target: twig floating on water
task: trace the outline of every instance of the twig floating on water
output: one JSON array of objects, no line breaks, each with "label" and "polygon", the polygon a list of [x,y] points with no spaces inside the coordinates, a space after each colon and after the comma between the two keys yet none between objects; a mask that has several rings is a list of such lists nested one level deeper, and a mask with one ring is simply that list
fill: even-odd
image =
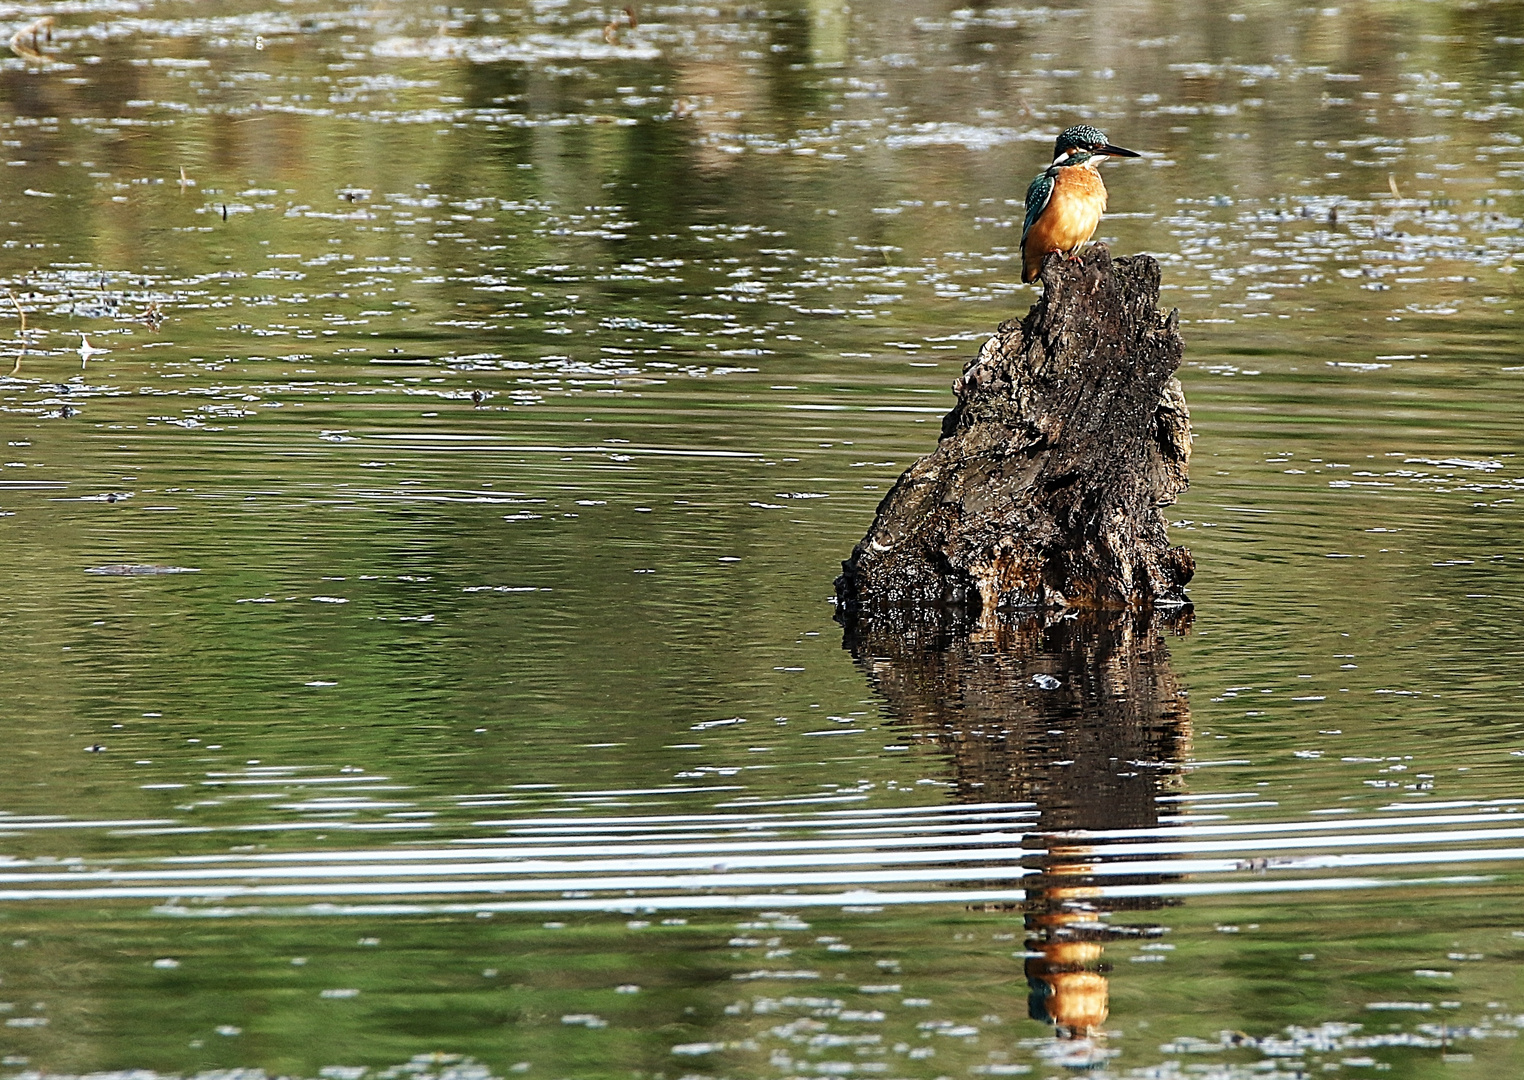
[{"label": "twig floating on water", "polygon": [[38,35],[45,35],[45,41],[51,45],[54,20],[53,16],[44,16],[16,30],[8,42],[13,53],[25,59],[31,60],[46,61],[50,59],[40,51]]},{"label": "twig floating on water", "polygon": [[[606,24],[603,34],[605,42],[611,45],[618,45],[619,24],[617,16]],[[633,30],[638,28],[639,22],[633,5],[625,5],[621,11],[628,21],[629,29]]]},{"label": "twig floating on water", "polygon": [[21,359],[25,354],[25,344],[26,322],[25,313],[15,295],[13,290],[8,289],[7,294],[16,310],[19,320],[18,340],[20,347],[11,375],[15,375],[20,371]]},{"label": "twig floating on water", "polygon": [[13,290],[8,289],[7,294],[16,310],[19,320],[19,329],[18,334],[23,336],[23,340],[27,328],[26,323],[25,313],[15,295]]}]

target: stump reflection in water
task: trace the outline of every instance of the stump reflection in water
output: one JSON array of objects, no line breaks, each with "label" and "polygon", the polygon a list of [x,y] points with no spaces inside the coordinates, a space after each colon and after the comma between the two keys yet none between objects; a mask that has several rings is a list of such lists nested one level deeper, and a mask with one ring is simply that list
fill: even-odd
[{"label": "stump reflection in water", "polygon": [[1002,627],[994,633],[969,636],[931,630],[908,633],[849,628],[845,643],[897,721],[944,748],[951,758],[960,802],[1030,802],[1036,810],[1028,865],[1040,872],[1024,882],[1030,1016],[1053,1025],[1061,1039],[1088,1040],[1099,1033],[1109,1011],[1104,945],[1110,940],[1162,934],[1160,926],[1112,921],[1110,913],[1155,910],[1167,904],[1161,897],[1105,897],[1097,883],[1144,885],[1168,880],[1158,873],[1130,875],[1106,855],[1107,837],[1086,834],[1160,828],[1160,797],[1178,789],[1190,736],[1189,701],[1171,672],[1166,637],[1188,631],[1188,611],[1171,622],[1127,613]]}]

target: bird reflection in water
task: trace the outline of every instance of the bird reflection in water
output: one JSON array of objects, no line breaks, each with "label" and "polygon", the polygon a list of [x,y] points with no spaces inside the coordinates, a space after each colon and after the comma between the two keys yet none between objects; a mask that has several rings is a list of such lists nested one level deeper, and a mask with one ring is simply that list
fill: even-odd
[{"label": "bird reflection in water", "polygon": [[1171,671],[1166,639],[1189,631],[1189,609],[1170,619],[1124,614],[1006,625],[975,635],[902,626],[892,631],[850,627],[845,642],[898,723],[937,743],[950,757],[959,801],[1032,803],[1038,816],[1025,842],[1034,849],[1026,865],[1039,872],[1025,881],[1026,972],[1029,1016],[1052,1026],[1059,1039],[1052,1056],[1065,1065],[1097,1064],[1109,1055],[1100,1042],[1110,1009],[1105,947],[1109,941],[1157,936],[1163,927],[1111,920],[1111,914],[1157,910],[1169,902],[1157,896],[1108,896],[1099,883],[1143,885],[1169,880],[1158,873],[1129,875],[1105,849],[1115,830],[1153,830],[1160,826],[1160,797],[1179,788],[1190,737],[1188,698]]}]

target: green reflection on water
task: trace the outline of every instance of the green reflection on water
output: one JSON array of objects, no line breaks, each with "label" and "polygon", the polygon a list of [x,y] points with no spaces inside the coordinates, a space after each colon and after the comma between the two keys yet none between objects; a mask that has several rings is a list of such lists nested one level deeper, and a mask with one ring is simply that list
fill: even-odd
[{"label": "green reflection on water", "polygon": [[[8,753],[1,811],[135,825],[53,829],[0,820],[7,856],[96,872],[194,855],[385,850],[501,836],[501,821],[941,806],[958,795],[958,760],[843,652],[827,601],[832,576],[897,474],[930,446],[951,383],[986,331],[1030,302],[1013,266],[1022,192],[1059,127],[1087,118],[1151,157],[1109,170],[1112,247],[1156,254],[1186,331],[1197,468],[1174,530],[1199,560],[1194,631],[1170,642],[1166,673],[1191,694],[1190,744],[1170,759],[1179,795],[1239,797],[1190,814],[1250,825],[1453,803],[1502,818],[1517,794],[1519,379],[1516,276],[1524,153],[1518,4],[1017,9],[797,4],[746,10],[677,4],[626,14],[579,3],[458,9],[229,3],[59,10],[45,58],[6,61],[0,241],[7,460],[0,467]],[[954,1075],[1079,1067],[1026,1011],[1021,913],[929,904],[760,918],[756,911],[594,915],[241,915],[211,922],[153,913],[154,900],[16,902],[0,911],[19,945],[0,962],[11,1071],[387,1068],[435,1051],[530,1075]],[[1168,935],[1107,945],[1115,1075],[1173,1060],[1292,1070],[1370,1057],[1401,1075],[1508,1073],[1516,1041],[1421,1032],[1434,1022],[1515,1030],[1516,874],[1479,853],[1476,865],[1368,870],[1372,876],[1484,875],[1486,882],[1286,899],[1193,895],[1150,916]],[[1217,1035],[1392,1021],[1418,1045],[1361,1047],[1350,1032],[1288,1057]],[[86,574],[114,564],[193,568],[194,574]],[[763,970],[817,970],[818,979],[741,981]]]}]

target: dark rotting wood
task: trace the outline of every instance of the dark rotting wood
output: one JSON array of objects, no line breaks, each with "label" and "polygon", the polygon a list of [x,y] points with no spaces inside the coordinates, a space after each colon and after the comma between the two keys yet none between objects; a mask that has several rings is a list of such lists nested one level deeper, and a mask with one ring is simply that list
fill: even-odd
[{"label": "dark rotting wood", "polygon": [[1042,267],[1043,294],[1024,319],[1003,322],[954,384],[957,403],[943,421],[940,443],[905,472],[881,503],[868,534],[857,544],[835,584],[840,618],[903,626],[926,622],[994,627],[1002,616],[1078,610],[1147,610],[1184,605],[1195,562],[1186,548],[1169,546],[1163,510],[1187,487],[1191,445],[1189,414],[1176,371],[1183,355],[1177,311],[1159,312],[1160,266],[1146,255],[1113,260],[1104,245],[1095,245],[1079,260],[1050,255]]}]

